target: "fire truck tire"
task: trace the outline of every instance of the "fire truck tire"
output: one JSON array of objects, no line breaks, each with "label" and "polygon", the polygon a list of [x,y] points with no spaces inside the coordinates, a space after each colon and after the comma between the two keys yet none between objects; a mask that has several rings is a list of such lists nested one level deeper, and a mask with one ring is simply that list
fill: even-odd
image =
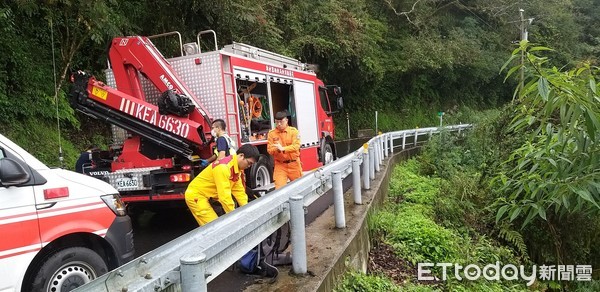
[{"label": "fire truck tire", "polygon": [[251,189],[270,184],[272,181],[273,168],[269,161],[269,157],[264,155],[260,155],[258,161],[251,167],[247,177],[247,186]]},{"label": "fire truck tire", "polygon": [[70,291],[75,288],[87,283],[108,271],[107,265],[99,255],[90,249],[82,247],[72,247],[61,250],[47,258],[42,264],[36,275],[32,284],[32,291],[54,291],[61,292]]},{"label": "fire truck tire", "polygon": [[334,158],[333,149],[330,143],[324,143],[322,144],[321,155],[322,155],[321,160],[323,163],[323,165],[325,165],[329,164],[334,161]]}]

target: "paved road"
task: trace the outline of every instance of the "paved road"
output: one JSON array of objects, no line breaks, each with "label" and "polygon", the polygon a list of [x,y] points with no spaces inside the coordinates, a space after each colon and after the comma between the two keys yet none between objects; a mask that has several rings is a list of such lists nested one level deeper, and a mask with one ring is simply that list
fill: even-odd
[{"label": "paved road", "polygon": [[[182,202],[181,207],[168,209],[155,212],[145,211],[135,217],[134,223],[136,258],[159,246],[164,244],[198,227],[197,224]],[[255,276],[242,274],[230,268],[208,284],[209,291],[239,291],[256,281],[263,281]],[[306,217],[306,224],[310,223],[333,203],[331,191],[329,191],[312,204],[309,208]],[[342,157],[349,153],[358,149],[368,139],[352,139],[354,140],[341,141],[336,143],[336,147],[338,152],[338,157]],[[351,176],[348,176],[343,182],[344,191],[348,190],[351,185]],[[395,141],[396,146],[402,141]]]}]

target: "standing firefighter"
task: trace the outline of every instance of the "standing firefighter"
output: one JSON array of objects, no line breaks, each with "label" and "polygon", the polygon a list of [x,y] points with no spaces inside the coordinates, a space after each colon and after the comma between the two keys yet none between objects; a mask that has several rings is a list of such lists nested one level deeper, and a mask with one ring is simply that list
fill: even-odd
[{"label": "standing firefighter", "polygon": [[288,125],[287,111],[281,111],[276,113],[275,118],[276,128],[268,132],[268,144],[267,149],[268,153],[274,157],[274,171],[273,175],[276,189],[280,188],[286,184],[288,180],[292,181],[302,176],[302,169],[300,159],[300,138],[299,131],[295,128]]},{"label": "standing firefighter", "polygon": [[246,144],[237,150],[237,155],[231,155],[213,163],[204,169],[189,185],[185,193],[185,199],[186,203],[196,220],[200,225],[204,225],[214,220],[218,217],[211,205],[209,199],[217,199],[227,214],[235,209],[234,197],[240,207],[248,203],[248,197],[246,193],[242,177],[243,171],[256,162],[259,156],[259,151],[254,145]]},{"label": "standing firefighter", "polygon": [[226,124],[224,120],[220,119],[217,119],[212,122],[211,136],[215,137],[215,144],[214,155],[209,158],[205,160],[202,160],[201,165],[205,166],[216,161],[218,162],[222,159],[228,156],[236,154],[235,143],[231,139],[226,133]]}]

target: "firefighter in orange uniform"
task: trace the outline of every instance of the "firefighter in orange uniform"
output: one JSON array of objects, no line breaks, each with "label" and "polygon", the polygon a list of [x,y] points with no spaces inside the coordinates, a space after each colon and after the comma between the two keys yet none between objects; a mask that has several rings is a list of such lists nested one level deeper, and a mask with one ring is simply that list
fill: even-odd
[{"label": "firefighter in orange uniform", "polygon": [[249,167],[257,161],[259,156],[259,151],[254,145],[246,144],[237,150],[237,155],[230,155],[208,166],[197,176],[193,180],[188,186],[185,193],[185,201],[193,216],[200,225],[204,225],[218,218],[216,213],[210,204],[209,199],[217,199],[222,206],[224,211],[228,213],[235,209],[234,197],[240,207],[248,203],[248,197],[245,191],[242,176],[245,169]]},{"label": "firefighter in orange uniform", "polygon": [[292,181],[302,176],[302,170],[300,158],[300,136],[297,129],[288,125],[287,111],[279,111],[275,116],[276,128],[268,132],[268,144],[267,149],[268,153],[274,157],[274,171],[273,175],[276,189],[280,188],[286,184],[288,180]]}]

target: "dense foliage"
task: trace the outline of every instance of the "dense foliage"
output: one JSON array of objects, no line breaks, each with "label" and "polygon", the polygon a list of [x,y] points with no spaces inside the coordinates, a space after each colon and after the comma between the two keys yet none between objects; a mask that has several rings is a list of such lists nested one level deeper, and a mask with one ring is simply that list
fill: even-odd
[{"label": "dense foliage", "polygon": [[[596,214],[600,211],[600,184],[598,180],[600,173],[600,149],[596,138],[600,131],[600,97],[596,85],[596,78],[600,72],[600,68],[584,63],[570,70],[562,71],[555,67],[547,67],[548,58],[535,56],[535,52],[548,49],[541,47],[528,48],[524,43],[522,48],[515,51],[514,57],[523,50],[527,60],[529,80],[518,93],[517,105],[513,107],[513,119],[508,130],[516,135],[523,134],[526,139],[519,148],[515,149],[505,162],[496,182],[503,192],[511,195],[502,201],[498,214],[498,220],[508,215],[511,221],[520,216],[524,216],[523,226],[527,224],[536,216],[547,219],[547,212],[553,212],[561,216],[567,213]],[[508,72],[513,72],[523,67],[519,64]]]},{"label": "dense foliage", "polygon": [[494,173],[490,183],[496,194],[496,199],[490,206],[496,213],[496,221],[523,235],[528,246],[532,260],[539,262],[552,262],[568,264],[581,263],[596,265],[600,262],[600,252],[594,244],[598,239],[600,232],[599,218],[600,214],[598,172],[600,168],[597,139],[600,132],[600,108],[597,104],[600,100],[596,86],[599,68],[590,64],[587,60],[570,68],[558,68],[549,64],[548,49],[541,47],[531,47],[524,43],[512,55],[523,55],[525,62],[509,70],[509,74],[522,69],[527,72],[522,89],[516,91],[515,102],[505,109],[505,117],[495,128],[499,138],[506,138],[504,150],[493,156],[499,163],[489,170]]},{"label": "dense foliage", "polygon": [[[492,210],[485,210],[486,203],[492,200],[492,196],[486,189],[477,187],[480,174],[476,172],[477,164],[467,155],[461,155],[460,150],[465,150],[455,136],[446,133],[431,143],[420,157],[408,161],[394,168],[391,179],[389,195],[382,209],[369,218],[369,228],[375,242],[374,249],[380,249],[382,244],[390,246],[394,254],[398,258],[407,260],[406,274],[399,278],[394,275],[389,275],[389,271],[369,271],[369,276],[362,278],[351,272],[339,285],[338,291],[371,291],[359,289],[368,284],[372,286],[381,285],[383,276],[379,273],[391,276],[395,280],[396,290],[407,291],[524,291],[528,288],[522,281],[490,281],[482,277],[476,281],[458,280],[454,274],[454,270],[450,268],[445,281],[418,282],[416,278],[417,263],[456,263],[464,266],[474,264],[482,267],[491,263],[529,264],[528,258],[503,240],[489,223],[493,222]],[[437,164],[437,156],[443,150],[454,157],[445,157],[452,164]],[[431,269],[435,276],[442,279],[442,271],[438,268]],[[543,284],[536,283],[534,288],[544,288]],[[403,265],[403,261],[398,261],[398,265]],[[520,237],[514,238],[518,242]]]},{"label": "dense foliage", "polygon": [[[555,59],[558,65],[570,65],[575,58],[594,61],[599,50],[598,27],[600,0],[551,1],[487,0],[454,1],[440,0],[327,1],[223,0],[216,1],[196,0],[191,1],[169,0],[160,1],[70,0],[35,1],[29,0],[10,0],[0,3],[0,87],[0,131],[16,140],[50,164],[57,165],[56,156],[60,126],[67,161],[77,154],[72,152],[88,143],[108,144],[104,128],[73,111],[66,102],[69,70],[84,69],[102,78],[102,70],[106,65],[106,47],[112,37],[120,35],[148,35],[177,30],[188,40],[194,40],[197,32],[208,29],[216,30],[220,45],[234,41],[243,42],[298,58],[305,62],[317,64],[320,76],[328,83],[343,86],[353,136],[359,128],[374,128],[374,111],[379,111],[379,130],[429,125],[435,122],[437,112],[442,110],[452,114],[464,105],[476,108],[495,106],[508,100],[514,80],[504,83],[499,69],[519,35],[518,8],[525,9],[526,17],[536,17],[530,28],[530,40],[557,49]],[[30,125],[40,128],[50,140],[37,145],[29,139],[35,131]],[[339,125],[345,125],[346,115],[342,114],[337,119]]]},{"label": "dense foliage", "polygon": [[[89,144],[104,146],[109,143],[107,125],[74,112],[67,103],[69,70],[84,69],[103,79],[102,71],[106,66],[106,46],[115,35],[149,35],[178,30],[186,41],[195,40],[197,31],[215,29],[220,46],[234,41],[247,43],[316,64],[320,76],[326,83],[342,85],[347,112],[336,117],[342,137],[348,116],[353,136],[360,128],[374,128],[374,110],[379,112],[379,128],[383,131],[435,124],[437,111],[445,111],[449,123],[476,122],[477,126],[466,139],[456,140],[445,134],[431,144],[420,159],[418,169],[413,163],[395,172],[396,182],[392,183],[392,200],[405,201],[379,214],[372,223],[375,231],[409,262],[460,260],[465,253],[481,263],[499,259],[537,263],[600,264],[600,250],[596,247],[600,234],[600,185],[597,178],[600,167],[597,139],[600,131],[600,103],[597,86],[600,40],[600,0],[385,0],[377,1],[355,0],[214,0],[93,0],[10,0],[0,2],[0,131],[52,166],[60,166],[57,151],[64,151],[64,167],[72,167],[79,151]],[[353,274],[346,283],[357,289],[387,289],[391,283],[377,276],[362,282]],[[499,110],[486,112],[479,120],[466,107],[477,109],[497,107],[509,102]],[[527,27],[530,42],[518,42],[522,28]],[[496,289],[495,283],[484,283],[472,289]],[[169,49],[169,43],[155,43],[161,49]],[[520,21],[519,9],[523,9],[525,22]]]},{"label": "dense foliage", "polygon": [[[383,250],[382,245],[390,246],[396,258],[398,269],[380,270],[369,270],[368,276],[363,278],[355,273],[348,274],[340,284],[339,291],[362,291],[351,284],[380,285],[382,274],[399,286],[399,290],[442,291],[568,290],[597,291],[598,282],[558,281],[537,281],[529,288],[521,281],[466,281],[453,278],[439,282],[419,282],[416,278],[417,263],[432,262],[485,265],[498,261],[502,264],[530,265],[600,265],[600,249],[595,243],[599,241],[600,223],[594,190],[585,184],[571,184],[565,190],[558,187],[548,190],[549,185],[533,179],[537,176],[554,175],[552,163],[536,166],[519,166],[522,161],[535,158],[534,163],[554,158],[552,151],[544,151],[545,147],[552,147],[553,143],[536,143],[540,136],[553,134],[537,131],[544,107],[525,112],[535,118],[525,126],[519,127],[522,116],[515,114],[531,107],[530,101],[523,94],[519,101],[500,109],[478,113],[467,113],[476,126],[463,138],[446,133],[434,136],[418,157],[395,167],[389,187],[389,196],[383,208],[370,218],[369,225],[373,238],[373,250]],[[575,162],[561,171],[561,175],[578,177],[580,171],[599,167],[584,153],[581,158],[576,158],[570,154],[571,149],[565,145],[563,155],[569,159],[587,159],[585,163]],[[573,82],[574,87],[559,85],[553,90],[578,92],[590,87],[590,82]],[[586,130],[582,128],[570,134],[565,129],[557,140],[578,140],[572,136],[585,135]],[[553,127],[562,127],[556,112]],[[540,215],[540,207],[548,210],[545,216]],[[580,72],[585,72],[589,67],[583,66]],[[442,271],[433,269],[438,277]],[[590,198],[581,194],[588,191]],[[561,197],[568,201],[566,207]],[[522,151],[526,144],[529,151]],[[532,199],[538,207],[533,207]],[[575,79],[576,74],[569,74]]]}]

